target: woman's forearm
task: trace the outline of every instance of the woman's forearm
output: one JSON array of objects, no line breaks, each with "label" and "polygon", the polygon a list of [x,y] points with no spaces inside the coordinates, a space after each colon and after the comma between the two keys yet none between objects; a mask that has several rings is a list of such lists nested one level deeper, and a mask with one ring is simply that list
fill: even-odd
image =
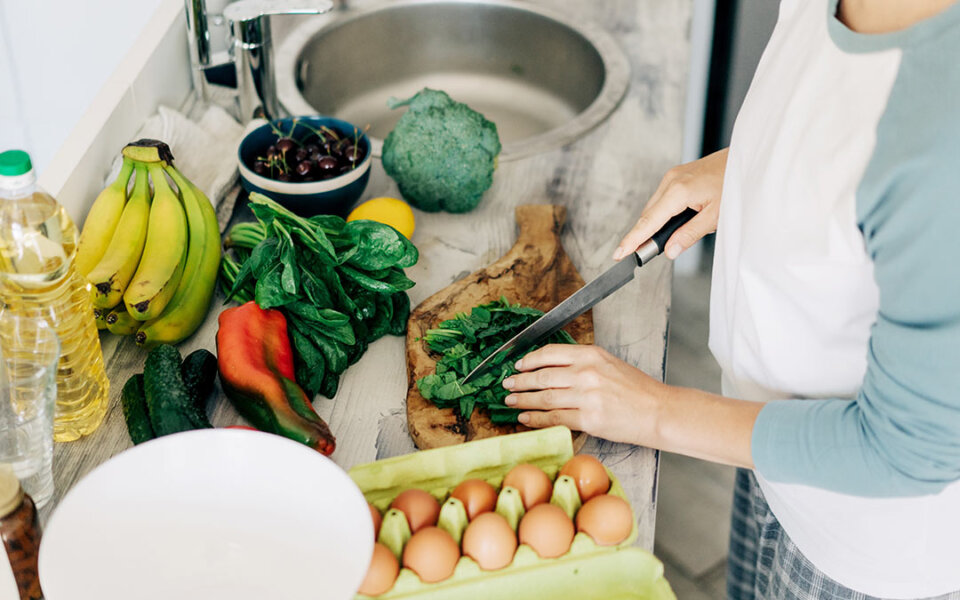
[{"label": "woman's forearm", "polygon": [[662,384],[657,391],[654,440],[638,440],[639,443],[671,452],[745,468],[754,468],[751,452],[751,439],[754,422],[764,403],[732,399],[698,390]]}]

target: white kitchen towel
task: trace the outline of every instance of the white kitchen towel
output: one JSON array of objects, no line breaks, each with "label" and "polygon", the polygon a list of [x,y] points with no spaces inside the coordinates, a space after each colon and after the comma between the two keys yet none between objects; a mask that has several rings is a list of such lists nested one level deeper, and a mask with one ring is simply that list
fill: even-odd
[{"label": "white kitchen towel", "polygon": [[137,138],[151,138],[166,142],[170,147],[174,157],[174,164],[188,179],[205,192],[216,206],[237,182],[237,169],[236,164],[237,148],[243,133],[243,127],[219,106],[209,106],[195,122],[172,108],[160,106],[156,114],[147,119],[137,134]]},{"label": "white kitchen towel", "polygon": [[[178,170],[205,193],[216,207],[228,196],[235,186],[238,176],[236,161],[237,148],[245,129],[225,111],[217,106],[208,106],[197,120],[192,120],[179,111],[160,105],[157,113],[147,119],[133,139],[147,138],[160,140],[168,144],[174,157],[174,163]],[[117,156],[106,182],[114,181],[122,163],[122,156]]]}]

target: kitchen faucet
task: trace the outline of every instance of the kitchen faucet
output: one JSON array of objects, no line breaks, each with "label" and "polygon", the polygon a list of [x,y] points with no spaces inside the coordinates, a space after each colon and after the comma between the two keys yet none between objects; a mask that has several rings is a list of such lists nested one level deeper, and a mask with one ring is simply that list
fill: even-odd
[{"label": "kitchen faucet", "polygon": [[257,116],[272,119],[286,115],[277,98],[269,15],[308,14],[321,14],[330,11],[334,5],[330,0],[240,0],[227,4],[221,16],[229,27],[228,52],[214,54],[211,49],[208,19],[215,16],[206,12],[206,0],[185,0],[188,39],[194,88],[201,100],[209,101],[213,95],[207,77],[208,70],[233,64],[236,76],[236,92],[233,99],[236,115],[244,124]]}]

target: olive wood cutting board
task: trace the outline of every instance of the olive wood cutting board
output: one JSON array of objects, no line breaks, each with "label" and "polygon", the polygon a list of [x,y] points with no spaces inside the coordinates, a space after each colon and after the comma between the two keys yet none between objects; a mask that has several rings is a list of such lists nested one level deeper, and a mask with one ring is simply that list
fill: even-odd
[{"label": "olive wood cutting board", "polygon": [[[504,296],[511,302],[548,311],[583,286],[584,282],[561,245],[560,234],[566,215],[566,207],[549,205],[524,205],[516,208],[516,219],[519,229],[517,240],[509,252],[488,267],[479,270],[441,290],[425,300],[411,312],[408,323],[406,346],[408,378],[407,415],[409,432],[418,448],[427,449],[527,430],[525,426],[518,424],[500,425],[492,423],[484,410],[478,408],[468,421],[459,416],[452,408],[440,409],[421,396],[415,380],[434,372],[436,359],[421,339],[427,331],[460,312],[468,312],[477,305],[490,302]],[[592,312],[587,312],[564,327],[579,344],[594,344]],[[574,434],[575,450],[586,440],[586,434]]]}]

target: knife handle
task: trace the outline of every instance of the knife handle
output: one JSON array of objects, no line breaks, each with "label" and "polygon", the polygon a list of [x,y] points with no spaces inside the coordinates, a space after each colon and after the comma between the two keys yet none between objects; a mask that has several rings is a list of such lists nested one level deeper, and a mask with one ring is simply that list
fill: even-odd
[{"label": "knife handle", "polygon": [[649,241],[640,246],[636,252],[637,260],[641,266],[664,251],[666,243],[673,234],[682,226],[699,213],[691,208],[686,208],[684,211],[672,217],[655,233],[651,237]]}]

